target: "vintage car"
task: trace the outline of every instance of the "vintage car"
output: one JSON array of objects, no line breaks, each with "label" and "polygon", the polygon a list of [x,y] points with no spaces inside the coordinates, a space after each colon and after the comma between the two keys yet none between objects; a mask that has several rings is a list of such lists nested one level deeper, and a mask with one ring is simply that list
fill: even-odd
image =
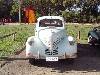
[{"label": "vintage car", "polygon": [[89,31],[88,36],[88,43],[91,45],[100,45],[100,26],[96,27],[94,27],[93,30]]},{"label": "vintage car", "polygon": [[31,62],[35,62],[35,60],[39,59],[43,59],[47,61],[58,61],[59,59],[63,59],[72,58],[72,59],[77,57],[77,43],[76,43],[74,38],[71,36],[66,35],[66,33],[64,29],[64,27],[65,23],[63,18],[59,16],[42,16],[44,17],[39,17],[37,22],[36,25],[35,32],[35,36],[33,36],[29,37],[26,43],[26,57],[28,57],[30,62],[33,61]]}]

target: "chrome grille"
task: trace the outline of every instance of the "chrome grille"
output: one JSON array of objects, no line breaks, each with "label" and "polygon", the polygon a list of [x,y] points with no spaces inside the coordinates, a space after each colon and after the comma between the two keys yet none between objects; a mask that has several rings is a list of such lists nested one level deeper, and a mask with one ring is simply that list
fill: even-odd
[{"label": "chrome grille", "polygon": [[58,51],[56,50],[52,50],[52,51],[48,49],[46,49],[45,52],[46,55],[57,55],[58,53]]}]

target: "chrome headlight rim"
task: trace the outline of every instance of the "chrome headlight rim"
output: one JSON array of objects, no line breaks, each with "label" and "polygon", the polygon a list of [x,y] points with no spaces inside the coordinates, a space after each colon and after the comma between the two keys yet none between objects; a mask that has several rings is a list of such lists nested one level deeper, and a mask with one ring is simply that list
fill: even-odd
[{"label": "chrome headlight rim", "polygon": [[29,41],[28,43],[31,47],[32,45],[34,42],[35,41]]},{"label": "chrome headlight rim", "polygon": [[68,36],[68,41],[74,41],[74,38],[72,36]]},{"label": "chrome headlight rim", "polygon": [[70,45],[74,45],[75,43],[75,41],[73,37],[72,36],[68,36],[68,40]]}]

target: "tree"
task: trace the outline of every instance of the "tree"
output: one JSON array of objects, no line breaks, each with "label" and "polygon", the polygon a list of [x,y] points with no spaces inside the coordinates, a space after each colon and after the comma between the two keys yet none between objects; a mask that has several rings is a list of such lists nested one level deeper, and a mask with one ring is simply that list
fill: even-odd
[{"label": "tree", "polygon": [[4,1],[6,0],[0,0],[0,16],[1,18],[6,17],[9,15],[10,15],[11,7],[11,5],[10,5],[12,1],[10,0]]}]

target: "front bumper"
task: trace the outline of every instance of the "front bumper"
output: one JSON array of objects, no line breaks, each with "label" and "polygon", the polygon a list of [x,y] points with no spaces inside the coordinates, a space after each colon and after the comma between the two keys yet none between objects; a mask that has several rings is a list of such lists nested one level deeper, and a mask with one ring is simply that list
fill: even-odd
[{"label": "front bumper", "polygon": [[28,58],[41,59],[46,59],[46,57],[58,57],[58,59],[62,59],[73,58],[77,58],[77,53],[75,53],[68,55],[65,53],[62,55],[54,55],[56,56],[50,55],[40,55],[40,53],[36,54],[38,55],[34,55],[31,53],[27,53],[26,56]]}]

